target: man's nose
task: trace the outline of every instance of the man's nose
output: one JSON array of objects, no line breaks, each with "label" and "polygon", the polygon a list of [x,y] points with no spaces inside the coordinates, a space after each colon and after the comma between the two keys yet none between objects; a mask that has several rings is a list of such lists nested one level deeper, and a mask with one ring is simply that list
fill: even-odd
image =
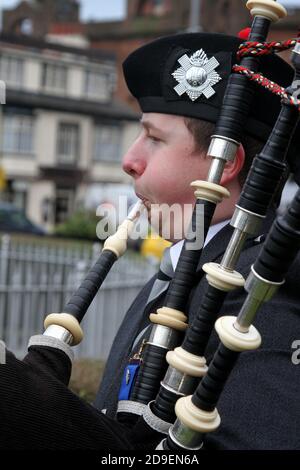
[{"label": "man's nose", "polygon": [[125,172],[134,178],[136,178],[142,175],[146,167],[146,160],[134,153],[131,148],[129,150],[125,155],[123,158],[122,167]]}]

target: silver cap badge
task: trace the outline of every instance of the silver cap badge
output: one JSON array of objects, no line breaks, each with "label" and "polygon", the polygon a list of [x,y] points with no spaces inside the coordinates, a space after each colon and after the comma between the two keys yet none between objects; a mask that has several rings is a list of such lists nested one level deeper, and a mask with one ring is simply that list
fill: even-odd
[{"label": "silver cap badge", "polygon": [[220,76],[214,69],[220,65],[215,56],[208,59],[203,49],[197,51],[190,57],[185,54],[177,60],[181,66],[172,73],[172,76],[177,80],[178,84],[173,88],[179,96],[180,96],[186,93],[193,102],[202,94],[208,99],[215,93],[213,86],[221,80]]}]

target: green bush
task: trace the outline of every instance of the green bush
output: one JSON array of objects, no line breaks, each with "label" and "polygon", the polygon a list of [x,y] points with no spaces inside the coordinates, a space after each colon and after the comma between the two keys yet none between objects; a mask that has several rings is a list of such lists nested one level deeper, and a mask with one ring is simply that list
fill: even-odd
[{"label": "green bush", "polygon": [[84,359],[78,359],[73,362],[71,380],[70,378],[69,388],[75,393],[83,399],[89,402],[93,402],[95,398],[103,372],[105,364],[102,360]]},{"label": "green bush", "polygon": [[76,212],[65,222],[59,225],[55,229],[54,234],[58,236],[68,237],[73,238],[81,238],[93,240],[97,240],[96,228],[98,223],[101,219],[93,211],[81,210]]}]

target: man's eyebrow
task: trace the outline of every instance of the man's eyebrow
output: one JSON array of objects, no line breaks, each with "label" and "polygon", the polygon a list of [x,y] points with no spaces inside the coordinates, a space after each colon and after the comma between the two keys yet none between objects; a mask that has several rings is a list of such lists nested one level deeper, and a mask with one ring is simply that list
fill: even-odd
[{"label": "man's eyebrow", "polygon": [[142,120],[141,118],[140,122],[142,126],[148,130],[151,130],[162,133],[162,130],[157,127],[151,122],[147,120]]}]

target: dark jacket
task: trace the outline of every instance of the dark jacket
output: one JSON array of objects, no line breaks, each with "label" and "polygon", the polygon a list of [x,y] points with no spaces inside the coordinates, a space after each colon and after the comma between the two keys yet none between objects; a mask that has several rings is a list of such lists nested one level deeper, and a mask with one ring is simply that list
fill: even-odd
[{"label": "dark jacket", "polygon": [[[297,399],[300,395],[300,365],[294,364],[292,360],[294,341],[300,339],[300,260],[298,256],[289,272],[285,284],[276,294],[273,299],[262,306],[255,319],[254,324],[262,336],[262,344],[257,351],[243,352],[240,356],[234,369],[227,382],[217,407],[222,421],[220,428],[215,432],[205,438],[206,448],[223,449],[300,449],[300,410]],[[144,287],[129,309],[113,344],[95,404],[100,409],[105,409],[108,416],[115,416],[118,393],[123,372],[128,360],[132,353],[132,346],[136,337],[149,323],[148,315],[164,303],[165,293],[144,308],[155,277]],[[197,283],[191,294],[187,308],[190,322],[196,313],[207,286],[207,282],[201,267],[207,261],[220,261],[232,233],[232,229],[228,224],[210,242],[204,250],[197,271]],[[242,252],[236,269],[246,277],[261,248],[262,237],[248,239]],[[237,315],[246,297],[245,289],[237,289],[227,295],[224,305],[219,315]],[[219,342],[215,331],[209,341],[206,354],[209,363]],[[267,233],[273,220],[273,213],[266,218],[262,228],[262,234]]]},{"label": "dark jacket", "polygon": [[[126,450],[143,447],[151,451],[155,446],[139,432],[138,424],[132,431],[109,416],[114,416],[121,378],[135,338],[149,323],[148,314],[164,303],[164,294],[144,311],[144,308],[153,280],[144,288],[129,310],[114,343],[97,400],[98,409],[107,408],[107,416],[71,392],[67,385],[71,364],[67,355],[59,349],[45,346],[31,346],[25,359],[21,361],[6,350],[6,363],[0,366],[0,449],[64,449]],[[298,403],[300,392],[300,364],[292,361],[293,343],[299,344],[300,334],[299,293],[299,256],[288,274],[286,283],[272,300],[261,308],[254,322],[263,337],[263,344],[257,351],[241,353],[224,389],[218,407],[222,422],[217,432],[205,436],[204,444],[207,449],[300,449],[300,413]],[[225,227],[208,245],[203,254],[202,262],[219,260],[229,239],[231,231],[230,227]],[[251,265],[258,255],[261,244],[253,239],[248,241],[239,261],[238,270],[247,276]],[[192,319],[200,304],[206,285],[200,265],[187,309]],[[241,288],[229,294],[222,309],[222,314],[237,314],[246,296]],[[214,332],[209,342],[206,356],[209,362],[219,342]],[[267,219],[265,229],[271,223]]]}]

